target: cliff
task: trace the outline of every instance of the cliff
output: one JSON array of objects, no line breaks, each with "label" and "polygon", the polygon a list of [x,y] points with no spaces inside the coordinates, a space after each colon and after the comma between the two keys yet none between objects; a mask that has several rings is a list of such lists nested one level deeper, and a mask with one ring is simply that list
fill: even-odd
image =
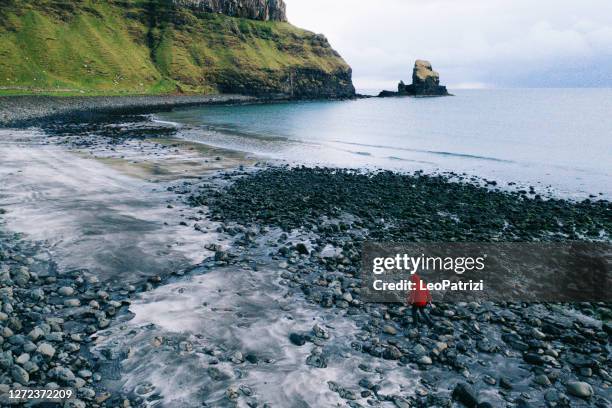
[{"label": "cliff", "polygon": [[220,13],[228,16],[246,18],[264,21],[280,21],[287,22],[286,11],[286,6],[282,0],[173,0],[174,3],[180,7],[186,7],[211,13]]},{"label": "cliff", "polygon": [[286,22],[285,4],[280,0],[82,0],[75,1],[53,0],[0,0],[0,94],[73,94],[86,95],[238,93],[257,96],[279,96],[299,98],[341,98],[354,96],[350,67],[330,45],[324,36],[297,28]]}]

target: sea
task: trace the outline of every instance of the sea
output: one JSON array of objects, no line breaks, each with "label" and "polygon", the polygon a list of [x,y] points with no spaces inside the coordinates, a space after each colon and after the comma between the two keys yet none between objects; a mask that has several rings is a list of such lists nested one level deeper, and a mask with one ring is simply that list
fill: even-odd
[{"label": "sea", "polygon": [[502,188],[524,188],[533,186],[536,191],[569,198],[611,198],[612,189],[612,89],[492,89],[488,90],[450,90],[455,96],[432,98],[376,98],[339,101],[312,101],[232,106],[210,106],[182,109],[156,115],[157,120],[173,123],[184,128],[181,137],[209,145],[245,152],[268,159],[295,164],[347,167],[362,169],[383,169],[406,172],[421,171],[428,173],[460,173],[496,182]]}]

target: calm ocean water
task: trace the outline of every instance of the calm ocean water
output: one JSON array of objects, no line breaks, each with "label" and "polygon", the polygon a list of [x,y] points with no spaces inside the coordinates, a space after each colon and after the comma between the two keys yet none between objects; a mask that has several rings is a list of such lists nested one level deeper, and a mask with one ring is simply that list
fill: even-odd
[{"label": "calm ocean water", "polygon": [[535,186],[538,191],[550,190],[556,194],[578,198],[601,193],[609,199],[612,195],[612,89],[524,89],[520,90],[485,90],[455,91],[456,97],[419,99],[409,98],[373,99],[348,101],[283,103],[266,105],[201,107],[160,114],[158,119],[189,125],[183,134],[186,138],[211,145],[253,153],[265,157],[297,163],[367,168],[381,168],[405,171],[424,170],[428,172],[459,172],[495,180],[504,185],[510,182]]}]

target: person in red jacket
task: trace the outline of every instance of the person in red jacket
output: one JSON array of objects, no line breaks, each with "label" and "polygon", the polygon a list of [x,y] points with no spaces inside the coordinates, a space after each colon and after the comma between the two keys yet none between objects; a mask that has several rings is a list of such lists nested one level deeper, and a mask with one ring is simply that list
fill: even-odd
[{"label": "person in red jacket", "polygon": [[413,324],[416,325],[419,323],[419,313],[427,324],[431,326],[433,323],[425,310],[426,306],[431,303],[432,299],[430,292],[425,286],[425,284],[417,273],[411,276],[411,281],[414,285],[414,290],[408,292],[407,299],[407,305],[412,305],[412,316]]}]

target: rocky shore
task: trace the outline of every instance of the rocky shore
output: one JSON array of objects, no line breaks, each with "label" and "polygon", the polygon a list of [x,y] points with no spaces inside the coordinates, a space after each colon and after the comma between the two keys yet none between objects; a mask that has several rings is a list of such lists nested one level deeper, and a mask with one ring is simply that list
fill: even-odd
[{"label": "rocky shore", "polygon": [[[266,407],[305,404],[300,391],[271,388],[268,378],[274,375],[291,376],[310,385],[309,393],[333,396],[334,405],[353,407],[610,407],[612,309],[609,303],[576,304],[479,302],[434,305],[430,311],[435,326],[415,325],[403,304],[366,304],[360,296],[361,244],[365,241],[553,241],[576,240],[609,242],[612,231],[611,204],[603,200],[570,201],[543,196],[534,188],[516,191],[513,187],[459,174],[432,175],[319,168],[238,165],[176,180],[163,189],[175,198],[167,208],[180,214],[182,231],[214,235],[216,244],[206,245],[207,258],[195,268],[150,276],[130,284],[102,280],[87,269],[62,270],[44,244],[0,230],[0,394],[21,387],[72,387],[78,398],[65,404],[70,407],[235,406]],[[81,123],[48,123],[43,127],[49,142],[92,157],[112,154],[113,160],[136,161],[135,153],[182,155],[178,141],[161,146],[159,137],[176,137],[177,130],[152,125],[145,116],[128,115]],[[272,325],[280,332],[263,339],[265,349],[244,346],[251,338],[234,342],[230,334],[243,329],[248,333]],[[169,314],[177,327],[187,318],[186,331],[163,332],[152,316],[137,312],[148,304],[142,299],[151,291],[151,314]],[[180,306],[192,289],[196,305]],[[301,319],[302,327],[283,331],[290,322]],[[166,402],[182,393],[188,396],[179,403]],[[157,298],[172,301],[170,311]],[[215,153],[214,163],[228,160]],[[256,297],[270,295],[269,304]],[[140,324],[130,325],[136,314]],[[192,206],[188,212],[180,203]]]},{"label": "rocky shore", "polygon": [[[229,187],[204,186],[189,198],[193,205],[207,207],[213,220],[221,222],[225,231],[242,244],[258,242],[257,235],[271,228],[283,231],[279,239],[267,249],[282,269],[281,282],[324,310],[334,310],[355,321],[360,329],[351,343],[355,358],[365,355],[359,383],[328,384],[350,407],[373,406],[390,403],[397,407],[449,407],[456,403],[468,407],[608,407],[612,367],[610,343],[612,309],[609,303],[587,304],[502,303],[480,302],[434,305],[432,311],[435,327],[415,326],[402,304],[367,304],[360,299],[361,243],[366,240],[390,242],[419,241],[478,241],[609,240],[612,227],[609,202],[588,200],[578,203],[541,197],[533,191],[503,192],[492,183],[466,183],[461,176],[402,175],[390,172],[364,173],[351,170],[297,167],[293,168],[271,168],[254,173],[239,172],[222,178],[232,180]],[[378,359],[397,362],[399,366],[416,369],[421,376],[416,387],[405,395],[385,394],[381,389],[390,373],[372,371],[371,364]],[[334,349],[320,342],[330,334],[320,334],[316,326],[311,333],[291,333],[289,339],[297,348],[312,343],[314,352],[304,363],[325,371]],[[217,252],[215,259],[222,264],[239,259],[240,250],[229,253]],[[297,231],[311,238],[306,241],[291,239]]]},{"label": "rocky shore", "polygon": [[193,106],[209,104],[240,103],[253,102],[256,98],[245,96],[227,94],[229,95],[181,96],[138,96],[104,97],[54,97],[32,96],[20,96],[0,97],[0,127],[20,127],[35,126],[48,121],[57,120],[63,121],[72,120],[80,121],[94,114],[119,112],[124,113],[152,112],[177,107]]},{"label": "rocky shore", "polygon": [[58,271],[55,263],[44,248],[17,235],[0,230],[0,324],[1,328],[0,339],[0,403],[4,406],[20,404],[8,399],[8,391],[23,388],[36,388],[55,389],[68,387],[74,390],[76,398],[65,405],[72,407],[99,406],[103,404],[123,404],[122,396],[102,391],[100,387],[102,367],[93,360],[89,351],[93,333],[108,326],[113,318],[127,309],[129,294],[137,289],[130,286],[119,289],[100,283],[96,276],[85,270]]},{"label": "rocky shore", "polygon": [[[361,230],[368,239],[399,241],[484,241],[499,240],[512,241],[602,239],[609,239],[612,228],[610,216],[611,204],[606,200],[576,202],[542,197],[534,189],[504,192],[495,183],[455,174],[429,176],[419,173],[407,175],[386,171],[372,173],[343,169],[298,167],[294,168],[272,168],[238,180],[227,191],[194,197],[194,202],[210,205],[213,218],[230,219],[244,224],[257,223],[272,224],[285,230],[304,228],[325,232],[329,229],[340,236],[346,236],[348,231]],[[348,218],[354,221],[341,223],[334,228],[334,219]]]}]

